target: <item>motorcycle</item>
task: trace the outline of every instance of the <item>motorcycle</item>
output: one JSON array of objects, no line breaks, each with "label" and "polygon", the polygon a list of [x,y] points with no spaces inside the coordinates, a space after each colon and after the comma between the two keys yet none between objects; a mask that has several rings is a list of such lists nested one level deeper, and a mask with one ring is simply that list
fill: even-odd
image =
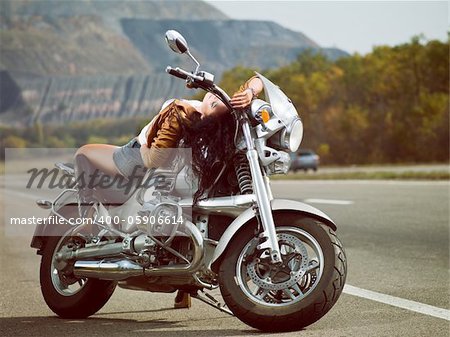
[{"label": "motorcycle", "polygon": [[[63,318],[84,318],[94,314],[108,301],[116,287],[154,292],[173,292],[180,290],[262,331],[290,331],[302,329],[320,319],[334,306],[344,287],[347,271],[346,256],[342,245],[336,234],[336,224],[326,214],[311,206],[297,201],[273,198],[269,182],[270,175],[287,173],[290,162],[289,152],[297,152],[303,137],[303,125],[292,102],[279,88],[261,74],[256,73],[263,83],[266,101],[255,99],[245,111],[235,111],[226,92],[214,83],[214,75],[200,70],[200,65],[191,53],[184,37],[176,31],[166,31],[166,41],[174,52],[187,55],[197,64],[193,72],[168,66],[166,72],[185,81],[188,88],[201,89],[214,94],[230,109],[237,126],[235,138],[235,159],[228,163],[222,163],[207,198],[196,203],[186,194],[187,174],[182,162],[169,172],[161,169],[153,172],[153,179],[164,176],[164,186],[139,186],[134,193],[121,198],[116,190],[97,192],[88,216],[95,220],[90,225],[73,223],[71,217],[81,217],[79,191],[76,184],[61,192],[54,201],[41,200],[37,202],[40,207],[51,210],[51,214],[63,220],[62,232],[55,235],[55,227],[48,223],[37,225],[31,245],[42,256],[40,268],[40,281],[43,296],[50,309]],[[74,167],[68,164],[57,163],[57,167],[70,177],[75,177]],[[218,287],[225,303],[221,303],[209,293]],[[128,226],[122,226],[123,219],[131,217],[134,221]],[[118,219],[107,223],[97,220],[103,218]],[[177,221],[168,223],[164,221],[168,217]],[[230,184],[230,174],[235,179]],[[141,221],[147,215],[147,222]]]}]

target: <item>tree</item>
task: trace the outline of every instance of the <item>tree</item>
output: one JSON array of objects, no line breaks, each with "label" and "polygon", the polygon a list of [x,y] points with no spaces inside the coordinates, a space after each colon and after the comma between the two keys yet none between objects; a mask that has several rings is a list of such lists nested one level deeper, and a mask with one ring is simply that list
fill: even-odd
[{"label": "tree", "polygon": [[27,141],[21,137],[13,135],[11,135],[7,137],[3,140],[2,148],[25,148],[27,145]]}]

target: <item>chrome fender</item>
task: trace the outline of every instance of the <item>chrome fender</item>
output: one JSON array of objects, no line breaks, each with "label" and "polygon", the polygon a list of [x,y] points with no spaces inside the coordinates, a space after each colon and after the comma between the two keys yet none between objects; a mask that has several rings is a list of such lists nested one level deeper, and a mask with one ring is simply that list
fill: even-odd
[{"label": "chrome fender", "polygon": [[[210,269],[217,273],[221,258],[235,234],[255,216],[254,212],[252,208],[248,208],[235,219],[227,228],[219,241],[210,264]],[[272,211],[279,211],[281,210],[298,212],[311,217],[325,224],[334,230],[336,230],[336,225],[333,220],[328,217],[325,213],[307,204],[293,200],[283,199],[273,199],[271,202],[271,207]]]}]

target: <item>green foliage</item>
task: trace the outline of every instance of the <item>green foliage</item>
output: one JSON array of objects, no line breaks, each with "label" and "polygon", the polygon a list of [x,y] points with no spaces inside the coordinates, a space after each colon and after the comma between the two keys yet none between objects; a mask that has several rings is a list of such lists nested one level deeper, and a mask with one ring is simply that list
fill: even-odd
[{"label": "green foliage", "polygon": [[251,77],[255,75],[254,70],[240,66],[236,67],[223,73],[222,78],[220,83],[220,87],[229,93],[233,93],[237,91],[241,85],[247,81]]},{"label": "green foliage", "polygon": [[21,137],[13,135],[11,135],[7,137],[2,141],[2,146],[5,148],[25,148],[27,144],[26,140]]},{"label": "green foliage", "polygon": [[42,123],[38,122],[36,122],[31,133],[32,137],[32,140],[38,144],[44,144],[44,134],[43,127]]},{"label": "green foliage", "polygon": [[[332,62],[323,55],[311,52],[304,52],[290,65],[277,69],[265,71],[265,75],[282,88],[285,93],[291,98],[297,108],[305,126],[305,136],[302,146],[315,149],[321,155],[323,163],[344,164],[415,162],[449,162],[449,44],[438,41],[425,41],[423,37],[414,37],[411,42],[394,47],[381,46],[376,48],[369,54],[362,56],[357,54]],[[252,75],[250,70],[238,67],[224,74],[222,85],[230,92]]]},{"label": "green foliage", "polygon": [[90,144],[104,144],[108,143],[108,139],[104,137],[95,136],[91,136],[87,139],[87,143]]},{"label": "green foliage", "polygon": [[64,141],[64,140],[58,138],[54,136],[51,136],[46,139],[45,144],[44,142],[45,147],[52,148],[63,148],[67,147]]}]

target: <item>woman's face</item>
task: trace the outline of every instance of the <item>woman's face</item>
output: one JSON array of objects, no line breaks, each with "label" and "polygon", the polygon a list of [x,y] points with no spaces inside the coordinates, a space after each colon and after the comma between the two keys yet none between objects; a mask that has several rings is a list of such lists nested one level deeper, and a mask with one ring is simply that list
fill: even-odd
[{"label": "woman's face", "polygon": [[212,94],[208,92],[204,97],[203,102],[202,100],[201,108],[202,118],[209,117],[218,116],[224,113],[228,110],[224,103],[215,96]]}]

